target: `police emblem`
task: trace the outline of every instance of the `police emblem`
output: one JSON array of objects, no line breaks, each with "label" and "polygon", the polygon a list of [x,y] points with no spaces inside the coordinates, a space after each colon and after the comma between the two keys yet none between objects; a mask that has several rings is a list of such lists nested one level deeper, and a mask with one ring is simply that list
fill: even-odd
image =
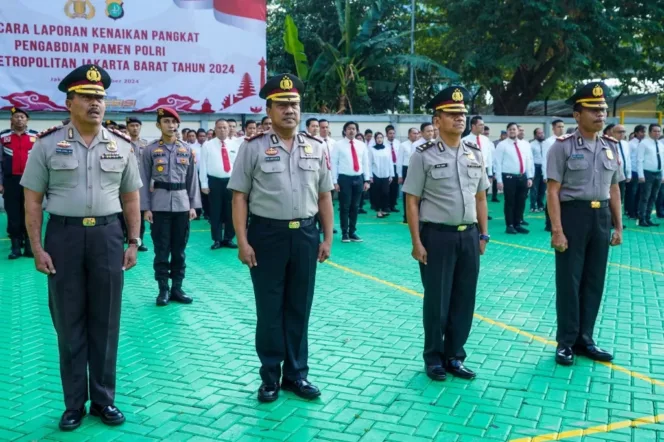
[{"label": "police emblem", "polygon": [[293,83],[291,79],[286,76],[284,76],[280,83],[280,88],[283,90],[291,90],[293,87]]},{"label": "police emblem", "polygon": [[452,96],[452,100],[456,101],[458,102],[463,101],[464,97],[463,94],[460,89],[456,89],[453,93]]},{"label": "police emblem", "polygon": [[304,146],[304,153],[307,154],[311,154],[313,153],[313,149],[311,145],[308,144]]},{"label": "police emblem", "polygon": [[163,116],[164,114],[164,110],[161,108],[160,107],[157,111],[157,113],[159,116]]},{"label": "police emblem", "polygon": [[101,75],[95,66],[93,66],[87,71],[86,75],[86,79],[87,77],[88,81],[97,83],[101,81]]},{"label": "police emblem", "polygon": [[474,152],[469,152],[466,154],[469,160],[474,160],[476,159],[473,153]]},{"label": "police emblem", "polygon": [[599,97],[603,96],[604,92],[602,88],[598,83],[593,89],[592,92],[594,97]]},{"label": "police emblem", "polygon": [[613,152],[609,149],[607,149],[606,152],[607,157],[609,160],[613,160],[614,158]]},{"label": "police emblem", "polygon": [[266,149],[265,153],[267,154],[265,155],[273,156],[277,154],[278,153],[278,149],[274,147],[269,147],[271,148]]},{"label": "police emblem", "polygon": [[122,0],[106,0],[106,15],[110,18],[114,20],[118,20],[124,16],[123,4]]},{"label": "police emblem", "polygon": [[111,152],[115,152],[118,150],[117,145],[115,142],[116,141],[110,141],[107,145],[107,151]]},{"label": "police emblem", "polygon": [[160,166],[157,166],[156,170],[159,172],[163,172],[164,170],[164,166],[158,165]]},{"label": "police emblem", "polygon": [[90,0],[68,0],[65,5],[64,10],[66,15],[70,18],[79,18],[92,19],[95,15],[95,9]]}]

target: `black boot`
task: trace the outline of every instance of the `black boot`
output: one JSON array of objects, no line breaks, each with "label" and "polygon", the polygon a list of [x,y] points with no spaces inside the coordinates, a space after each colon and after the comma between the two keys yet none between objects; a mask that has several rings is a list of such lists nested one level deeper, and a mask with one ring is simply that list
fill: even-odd
[{"label": "black boot", "polygon": [[8,259],[12,260],[20,258],[22,256],[21,249],[21,240],[17,239],[11,239],[11,252],[9,256],[8,255]]},{"label": "black boot", "polygon": [[34,258],[34,256],[29,239],[26,239],[25,242],[24,251],[23,256],[29,258]]},{"label": "black boot", "polygon": [[187,296],[185,292],[182,289],[182,281],[173,281],[173,286],[171,292],[171,299],[176,302],[184,304],[190,304],[194,301],[191,297]]},{"label": "black boot", "polygon": [[156,300],[156,306],[165,306],[168,304],[170,296],[170,292],[167,280],[159,280],[158,282],[159,288],[159,292],[158,296]]}]

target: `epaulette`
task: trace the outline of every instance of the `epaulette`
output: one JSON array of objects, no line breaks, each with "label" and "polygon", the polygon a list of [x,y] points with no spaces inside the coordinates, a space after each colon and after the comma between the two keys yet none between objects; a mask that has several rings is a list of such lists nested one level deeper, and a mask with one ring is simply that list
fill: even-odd
[{"label": "epaulette", "polygon": [[0,131],[0,136],[5,134],[11,132],[11,129],[7,129]]},{"label": "epaulette", "polygon": [[251,137],[245,137],[244,140],[247,141],[251,141],[263,136],[266,135],[265,133],[261,132]]},{"label": "epaulette", "polygon": [[302,135],[306,137],[314,140],[320,143],[324,143],[324,141],[323,140],[316,137],[305,132],[302,132]]},{"label": "epaulette", "polygon": [[62,128],[64,126],[60,125],[58,126],[54,126],[43,131],[38,133],[36,136],[36,137],[40,139],[45,137],[49,135]]},{"label": "epaulette", "polygon": [[566,140],[570,138],[575,134],[571,133],[570,134],[566,134],[562,136],[558,137],[557,138],[558,141],[562,141]]},{"label": "epaulette", "polygon": [[616,139],[610,136],[606,135],[602,135],[603,138],[610,141],[615,143],[619,143],[620,142]]},{"label": "epaulette", "polygon": [[28,131],[29,134],[36,135],[38,134],[38,131],[30,129]]},{"label": "epaulette", "polygon": [[463,141],[463,142],[467,147],[475,149],[479,151],[481,151],[481,150],[475,143],[465,140],[467,141]]},{"label": "epaulette", "polygon": [[431,141],[429,141],[417,147],[416,150],[419,152],[423,152],[430,148],[434,146],[434,143]]},{"label": "epaulette", "polygon": [[108,131],[121,138],[128,142],[131,142],[131,138],[127,135],[123,133],[118,130],[111,128],[106,128]]}]

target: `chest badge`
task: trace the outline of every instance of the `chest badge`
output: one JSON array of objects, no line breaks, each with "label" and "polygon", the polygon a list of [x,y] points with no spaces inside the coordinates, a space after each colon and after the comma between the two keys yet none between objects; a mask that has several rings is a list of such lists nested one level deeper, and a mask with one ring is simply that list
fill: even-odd
[{"label": "chest badge", "polygon": [[64,140],[57,143],[57,146],[61,148],[68,148],[72,145],[70,143]]},{"label": "chest badge", "polygon": [[36,137],[31,136],[30,138],[30,142],[34,143],[36,141]]},{"label": "chest badge", "polygon": [[277,154],[278,153],[278,149],[274,147],[270,147],[264,152],[269,156],[273,156]]},{"label": "chest badge", "polygon": [[613,160],[614,158],[613,152],[609,149],[607,149],[606,152],[607,157],[609,160]]},{"label": "chest badge", "polygon": [[107,145],[107,151],[111,152],[115,152],[118,150],[117,145],[115,142],[116,141],[110,141]]},{"label": "chest badge", "polygon": [[184,147],[179,147],[177,151],[180,153],[186,153],[187,151],[188,150]]},{"label": "chest badge", "polygon": [[313,153],[313,149],[311,145],[308,144],[304,146],[304,153],[307,154],[311,154]]},{"label": "chest badge", "polygon": [[157,166],[156,170],[159,172],[163,172],[164,170],[164,166],[160,165],[158,166]]},{"label": "chest badge", "polygon": [[466,153],[466,154],[469,160],[473,161],[476,160],[475,155],[474,156],[473,152],[470,152]]}]

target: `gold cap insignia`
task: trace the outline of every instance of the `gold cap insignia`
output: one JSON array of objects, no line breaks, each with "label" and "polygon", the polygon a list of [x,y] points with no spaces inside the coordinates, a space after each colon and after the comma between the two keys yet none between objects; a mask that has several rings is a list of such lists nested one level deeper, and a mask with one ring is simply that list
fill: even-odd
[{"label": "gold cap insignia", "polygon": [[594,97],[601,97],[604,93],[604,92],[601,86],[599,84],[595,86],[592,91]]},{"label": "gold cap insignia", "polygon": [[283,90],[291,90],[293,87],[293,83],[291,79],[286,76],[281,80],[280,84],[280,88]]},{"label": "gold cap insignia", "polygon": [[96,82],[94,83],[100,82],[102,78],[100,73],[99,72],[96,67],[92,66],[87,72],[86,74],[86,78],[91,82]]},{"label": "gold cap insignia", "polygon": [[461,101],[463,101],[464,97],[462,91],[461,93],[460,89],[456,89],[453,93],[452,96],[452,100],[460,102]]},{"label": "gold cap insignia", "polygon": [[12,114],[16,113],[16,108],[14,107],[12,107],[11,112]]},{"label": "gold cap insignia", "polygon": [[163,116],[164,114],[164,110],[161,108],[160,107],[157,111],[157,113],[159,116]]}]

